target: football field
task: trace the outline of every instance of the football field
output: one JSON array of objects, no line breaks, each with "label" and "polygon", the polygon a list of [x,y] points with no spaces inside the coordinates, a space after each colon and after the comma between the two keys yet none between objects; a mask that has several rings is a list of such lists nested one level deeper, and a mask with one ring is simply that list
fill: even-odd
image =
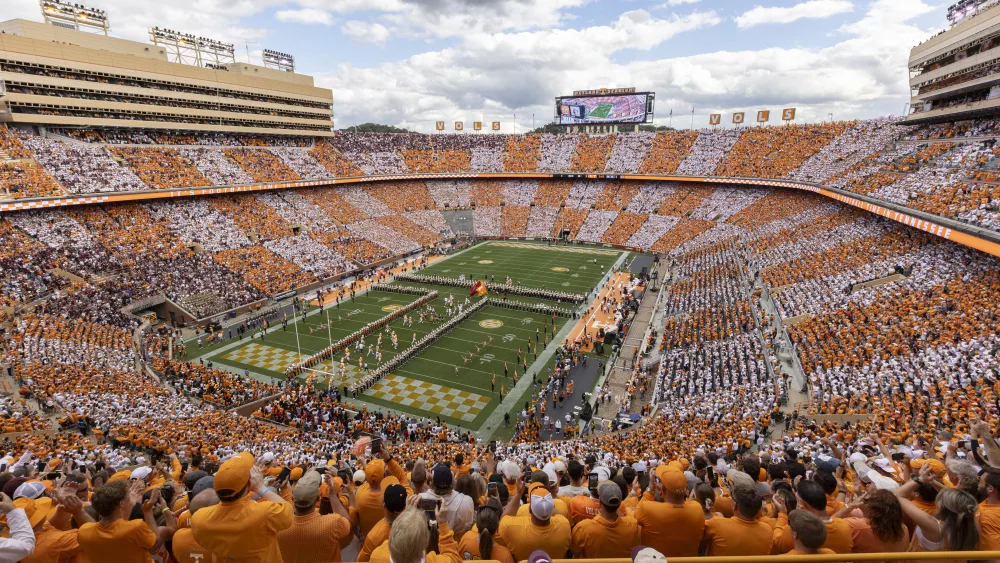
[{"label": "football field", "polygon": [[[402,364],[356,399],[367,403],[431,419],[438,417],[451,425],[479,431],[498,407],[514,414],[533,393],[532,375],[545,382],[551,362],[546,350],[560,330],[576,319],[491,305],[484,306]],[[263,337],[246,340],[210,352],[204,359],[261,377],[283,378],[284,369],[371,323],[418,300],[421,296],[374,290],[323,309],[311,308],[306,318],[282,328],[280,323]],[[503,281],[506,275],[523,286],[584,293],[593,289],[622,254],[619,250],[516,242],[486,242],[449,257],[418,272],[423,275]],[[384,363],[439,326],[446,313],[446,300],[452,296],[456,305],[483,299],[469,296],[468,288],[397,281],[392,284],[439,292],[436,300],[407,313],[413,324],[405,327],[402,317],[393,320],[386,329],[368,335],[361,351],[355,345],[303,373],[300,378],[314,377],[320,387],[335,385],[343,392],[363,376],[361,357],[371,370],[378,364],[377,349]],[[553,301],[511,295],[511,301],[557,305]],[[512,396],[503,403],[501,393]],[[528,380],[516,385],[527,372]],[[426,320],[420,323],[420,312],[425,313]],[[496,435],[503,438],[504,429],[499,429]],[[438,317],[431,321],[431,310]],[[397,344],[391,342],[395,332]]]},{"label": "football field", "polygon": [[595,107],[595,109],[590,112],[588,116],[590,118],[596,118],[603,119],[608,117],[610,113],[613,108],[613,104],[602,103]]}]

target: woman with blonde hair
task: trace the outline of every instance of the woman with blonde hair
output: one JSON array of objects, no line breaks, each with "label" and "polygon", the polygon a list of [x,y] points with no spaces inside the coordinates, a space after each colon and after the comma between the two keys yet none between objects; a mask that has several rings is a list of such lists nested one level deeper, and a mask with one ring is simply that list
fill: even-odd
[{"label": "woman with blonde hair", "polygon": [[927,464],[920,469],[918,478],[906,483],[895,490],[903,512],[915,524],[916,528],[908,551],[969,551],[976,550],[980,540],[981,532],[975,516],[978,508],[977,500],[966,492],[957,489],[945,488],[939,491],[936,501],[937,512],[932,516],[918,507],[908,498],[921,483],[932,483],[937,477]]}]

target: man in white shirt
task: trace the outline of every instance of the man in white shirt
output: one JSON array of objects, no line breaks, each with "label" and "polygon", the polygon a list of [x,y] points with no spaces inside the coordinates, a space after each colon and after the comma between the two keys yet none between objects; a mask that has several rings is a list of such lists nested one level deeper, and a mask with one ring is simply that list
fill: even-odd
[{"label": "man in white shirt", "polygon": [[432,478],[433,490],[421,493],[422,498],[443,500],[443,504],[447,509],[449,527],[458,535],[471,529],[475,516],[475,510],[472,498],[464,494],[453,490],[453,476],[450,468],[443,464],[437,464],[432,471]]},{"label": "man in white shirt", "polygon": [[33,529],[23,508],[16,508],[13,502],[6,494],[0,493],[0,513],[5,514],[7,519],[7,525],[10,532],[10,538],[0,538],[0,563],[13,563],[26,557],[34,551],[35,539]]}]

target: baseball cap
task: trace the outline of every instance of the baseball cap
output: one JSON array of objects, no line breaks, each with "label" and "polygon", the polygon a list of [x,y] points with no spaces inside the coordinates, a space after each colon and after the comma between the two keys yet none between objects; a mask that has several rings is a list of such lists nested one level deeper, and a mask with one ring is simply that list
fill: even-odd
[{"label": "baseball cap", "polygon": [[527,560],[528,563],[552,563],[552,559],[545,551],[541,550],[536,550],[530,554]]},{"label": "baseball cap", "polygon": [[895,468],[893,468],[889,459],[882,457],[875,459],[875,464],[881,469],[887,472],[892,473],[896,472]]},{"label": "baseball cap", "polygon": [[655,549],[639,545],[633,549],[631,556],[633,563],[666,563],[666,559],[664,555]]},{"label": "baseball cap", "polygon": [[269,463],[274,460],[275,455],[271,452],[267,452],[263,454],[262,458],[261,458],[264,463]]},{"label": "baseball cap", "polygon": [[530,502],[530,510],[533,515],[540,520],[547,520],[551,518],[554,510],[554,500],[551,494],[543,487],[537,487],[531,493],[529,498]]},{"label": "baseball cap", "polygon": [[562,460],[554,462],[553,466],[554,470],[558,473],[562,473],[566,472],[567,468],[565,463]]},{"label": "baseball cap", "polygon": [[946,470],[944,463],[937,459],[933,458],[928,459],[916,459],[910,461],[910,466],[912,469],[919,470],[924,465],[929,465],[932,471],[941,476]]},{"label": "baseball cap", "polygon": [[202,470],[195,470],[187,473],[184,478],[184,484],[186,488],[190,491],[192,491],[195,485],[199,480],[208,475],[208,473]]},{"label": "baseball cap", "polygon": [[254,458],[251,453],[244,451],[224,462],[216,473],[213,484],[215,489],[220,495],[220,497],[231,497],[246,487],[249,481],[251,470],[254,464]]},{"label": "baseball cap", "polygon": [[352,479],[356,486],[364,483],[366,479],[366,471],[358,469],[353,475]]},{"label": "baseball cap", "polygon": [[152,469],[147,466],[143,466],[135,469],[130,473],[129,479],[144,479],[152,473]]},{"label": "baseball cap", "polygon": [[365,470],[366,481],[371,485],[376,485],[380,483],[384,477],[385,469],[384,461],[380,459],[376,459],[369,462],[366,467]]},{"label": "baseball cap", "polygon": [[840,464],[840,460],[828,455],[822,454],[817,456],[815,461],[817,469],[832,473],[836,471]]},{"label": "baseball cap", "polygon": [[201,492],[208,489],[214,488],[214,477],[206,474],[206,475],[202,477],[194,484],[192,488],[192,493],[194,497]]},{"label": "baseball cap", "polygon": [[616,509],[621,505],[622,499],[621,489],[616,483],[603,483],[598,488],[599,496],[601,504],[607,508],[612,509]]},{"label": "baseball cap", "polygon": [[26,482],[18,486],[14,493],[13,498],[14,500],[21,498],[38,499],[46,490],[45,486],[40,482],[34,481],[32,482]]},{"label": "baseball cap", "polygon": [[311,470],[300,478],[294,488],[293,493],[293,500],[296,506],[306,508],[313,506],[319,496],[319,489],[322,482],[322,477],[316,470]]},{"label": "baseball cap", "polygon": [[39,508],[33,499],[26,497],[22,497],[14,500],[15,507],[23,509],[27,517],[32,528],[37,526],[47,517],[47,511]]},{"label": "baseball cap", "polygon": [[664,488],[669,492],[677,494],[687,494],[687,479],[682,471],[674,470],[667,466],[661,466],[657,472],[657,476],[663,484]]},{"label": "baseball cap", "polygon": [[450,468],[443,464],[438,464],[433,468],[432,475],[432,481],[436,489],[437,488],[442,488],[450,486],[454,480]]},{"label": "baseball cap", "polygon": [[289,481],[297,481],[301,479],[303,475],[304,471],[301,467],[296,467],[291,470],[289,476]]},{"label": "baseball cap", "polygon": [[385,488],[383,496],[383,503],[386,509],[393,513],[400,513],[404,511],[406,507],[407,493],[406,488],[399,484],[391,484]]}]

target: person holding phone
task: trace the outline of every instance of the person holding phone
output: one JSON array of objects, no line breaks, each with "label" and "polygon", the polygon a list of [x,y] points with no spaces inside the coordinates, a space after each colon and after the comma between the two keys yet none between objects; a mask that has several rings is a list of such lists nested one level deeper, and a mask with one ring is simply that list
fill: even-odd
[{"label": "person holding phone", "polygon": [[411,493],[405,471],[392,457],[389,446],[383,442],[379,442],[377,451],[372,453],[377,457],[367,463],[364,470],[365,481],[356,491],[355,496],[362,534],[367,535],[376,524],[384,517],[383,500],[383,482],[386,478],[387,472],[406,488]]},{"label": "person holding phone", "polygon": [[597,473],[590,473],[587,479],[589,495],[585,496],[581,495],[574,496],[569,499],[569,516],[574,527],[585,520],[593,519],[600,514],[601,504],[599,499],[598,486],[599,477]]},{"label": "person holding phone", "polygon": [[449,517],[449,525],[455,535],[459,538],[473,526],[475,514],[475,505],[473,499],[465,494],[453,490],[454,478],[450,468],[442,463],[433,467],[431,474],[432,490],[420,494],[421,500],[442,501],[447,507],[447,513]]},{"label": "person holding phone", "polygon": [[[498,531],[499,536],[517,561],[526,560],[533,551],[540,549],[547,553],[563,555],[569,550],[571,539],[571,524],[566,517],[555,512],[555,499],[549,490],[541,483],[535,482],[528,485],[519,477],[516,492],[505,507]],[[519,517],[518,512],[521,505],[521,497],[528,491],[528,514]],[[547,476],[541,471],[538,480],[547,480]]]},{"label": "person holding phone", "polygon": [[387,541],[374,550],[369,561],[373,563],[452,563],[461,559],[453,533],[448,524],[447,506],[443,503],[434,512],[438,539],[432,550],[429,551],[432,535],[429,517],[413,503],[395,521]]}]

